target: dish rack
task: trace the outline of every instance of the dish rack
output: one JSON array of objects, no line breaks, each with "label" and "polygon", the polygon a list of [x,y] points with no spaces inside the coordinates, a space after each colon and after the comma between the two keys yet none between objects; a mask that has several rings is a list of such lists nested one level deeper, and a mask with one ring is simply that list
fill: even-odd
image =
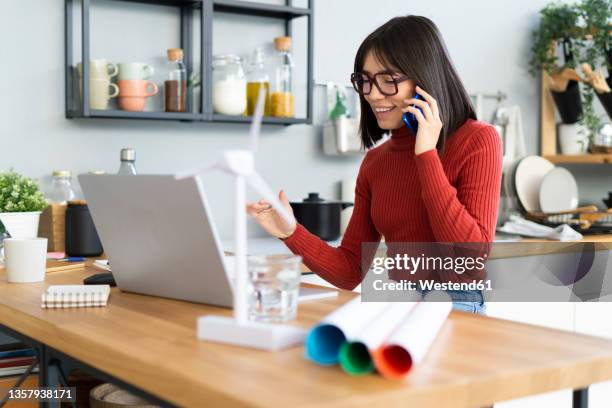
[{"label": "dish rack", "polygon": [[590,205],[577,208],[573,210],[550,213],[538,212],[527,212],[526,217],[531,220],[548,226],[555,227],[562,224],[567,224],[579,232],[587,234],[608,233],[612,233],[612,208],[609,208],[605,211],[601,211],[594,205]]}]

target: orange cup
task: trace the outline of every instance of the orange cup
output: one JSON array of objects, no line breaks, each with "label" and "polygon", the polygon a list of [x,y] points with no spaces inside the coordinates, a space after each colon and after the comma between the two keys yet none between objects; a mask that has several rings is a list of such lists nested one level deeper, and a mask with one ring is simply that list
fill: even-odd
[{"label": "orange cup", "polygon": [[158,88],[156,84],[151,81],[141,80],[119,80],[117,83],[119,87],[119,94],[118,101],[120,109],[128,111],[143,111],[146,103],[146,98],[158,94]]}]

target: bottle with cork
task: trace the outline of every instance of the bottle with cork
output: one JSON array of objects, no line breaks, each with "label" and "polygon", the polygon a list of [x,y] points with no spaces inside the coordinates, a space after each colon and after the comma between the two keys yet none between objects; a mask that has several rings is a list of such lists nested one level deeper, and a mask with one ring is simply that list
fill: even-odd
[{"label": "bottle with cork", "polygon": [[167,50],[168,64],[168,68],[169,74],[168,79],[164,82],[165,104],[165,112],[186,112],[186,106],[187,89],[186,84],[186,69],[183,60],[183,50],[179,48],[171,48]]},{"label": "bottle with cork", "polygon": [[295,116],[294,103],[294,96],[292,91],[293,69],[293,59],[290,51],[292,42],[291,37],[278,37],[274,39],[274,47],[278,54],[278,60],[275,72],[274,86],[271,94],[270,103],[270,107],[271,115],[277,117],[285,117],[290,118]]},{"label": "bottle with cork", "polygon": [[266,71],[264,61],[264,53],[263,48],[256,48],[251,59],[249,68],[247,74],[247,109],[246,113],[249,117],[254,114],[258,99],[261,89],[265,92],[264,116],[270,116],[269,89],[270,82],[268,73]]}]

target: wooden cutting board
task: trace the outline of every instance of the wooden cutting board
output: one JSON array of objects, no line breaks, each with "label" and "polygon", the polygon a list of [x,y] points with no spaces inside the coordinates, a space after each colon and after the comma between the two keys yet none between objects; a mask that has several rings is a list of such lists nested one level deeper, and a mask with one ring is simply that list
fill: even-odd
[{"label": "wooden cutting board", "polygon": [[[85,266],[85,261],[79,262],[68,262],[60,261],[49,259],[47,261],[47,265],[46,272],[49,273],[68,270],[84,268]],[[4,270],[4,266],[0,266],[0,270]]]}]

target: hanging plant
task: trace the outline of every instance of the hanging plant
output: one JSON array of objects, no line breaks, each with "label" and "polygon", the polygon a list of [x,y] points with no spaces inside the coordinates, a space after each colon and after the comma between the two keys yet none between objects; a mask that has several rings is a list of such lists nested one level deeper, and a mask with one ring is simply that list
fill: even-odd
[{"label": "hanging plant", "polygon": [[531,74],[535,76],[543,69],[551,75],[565,68],[575,68],[575,60],[566,60],[559,66],[556,52],[556,48],[560,41],[568,40],[570,48],[568,51],[572,54],[576,51],[571,39],[576,28],[578,20],[580,15],[575,5],[558,3],[550,3],[540,11],[540,22],[538,28],[533,31],[533,43],[529,65],[529,70]]},{"label": "hanging plant", "polygon": [[[594,105],[597,75],[600,75],[600,83],[602,75],[595,72],[600,67],[607,66],[609,74],[612,70],[612,62],[609,58],[611,45],[610,36],[610,21],[612,17],[612,2],[608,0],[584,0],[579,6],[581,29],[582,35],[578,36],[576,43],[584,71],[588,78],[590,83],[583,85],[582,94],[584,105],[584,113],[580,122],[586,127],[591,141],[602,125],[602,119],[595,111]],[[606,104],[610,104],[610,95],[604,95],[597,93],[602,103],[609,113],[612,108]],[[604,87],[609,91],[609,87],[604,83]],[[600,87],[598,92],[602,92]]]}]

